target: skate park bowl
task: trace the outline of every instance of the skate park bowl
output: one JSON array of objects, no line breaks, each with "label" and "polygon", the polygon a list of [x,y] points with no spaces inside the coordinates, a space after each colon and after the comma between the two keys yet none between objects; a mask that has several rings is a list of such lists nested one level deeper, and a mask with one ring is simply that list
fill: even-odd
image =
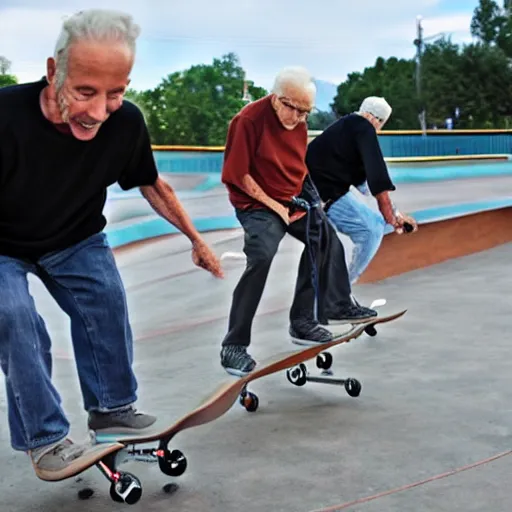
[{"label": "skate park bowl", "polygon": [[[510,227],[512,198],[512,160],[509,154],[488,154],[471,156],[389,157],[387,161],[392,178],[398,189],[392,196],[400,209],[417,219],[420,230],[415,234],[395,235],[388,225],[380,250],[360,279],[361,284],[377,281],[454,258],[485,250],[510,241],[512,234]],[[204,153],[200,148],[167,150],[161,147],[154,153],[161,175],[172,185],[200,233],[240,229],[221,179],[222,150],[216,147]],[[155,213],[137,189],[125,193],[115,186],[110,188],[105,214],[109,223],[106,230],[110,242],[115,249],[165,236],[178,234],[177,229]],[[350,258],[351,241],[340,235],[347,249],[347,258]],[[372,209],[376,202],[354,193]]]},{"label": "skate park bowl", "polygon": [[[0,391],[0,403],[5,421],[0,424],[2,511],[78,512],[123,510],[165,512],[283,511],[290,512],[378,511],[451,512],[509,511],[512,464],[510,441],[512,420],[510,374],[510,341],[506,334],[512,306],[512,288],[510,229],[512,177],[507,158],[497,159],[387,160],[398,187],[392,196],[400,209],[417,217],[421,229],[415,234],[387,234],[374,260],[353,291],[360,304],[370,305],[375,298],[386,298],[381,315],[407,309],[405,316],[378,329],[377,337],[364,336],[332,351],[335,378],[355,377],[363,384],[360,397],[349,397],[342,387],[309,382],[303,387],[291,385],[283,371],[256,381],[250,387],[260,398],[259,410],[250,414],[238,402],[225,415],[211,423],[182,432],[173,438],[170,448],[183,451],[190,463],[186,473],[177,478],[164,475],[154,464],[129,462],[119,468],[136,474],[143,483],[143,499],[130,507],[113,505],[104,475],[93,467],[78,478],[50,484],[36,478],[25,453],[10,451],[6,391]],[[210,152],[204,160],[200,151],[175,152],[161,175],[170,182],[194,223],[217,255],[235,254],[232,259],[223,258],[224,279],[217,279],[192,263],[190,241],[151,209],[137,189],[125,192],[111,186],[105,214],[109,220],[107,232],[126,291],[134,343],[134,362],[140,407],[168,426],[193,409],[229,378],[219,363],[220,346],[228,327],[232,294],[244,270],[242,230],[236,219],[216,167],[222,152]],[[259,361],[299,347],[289,342],[289,313],[303,244],[286,235],[277,251],[253,325],[250,352]],[[72,424],[73,439],[88,438],[87,416],[82,405],[69,319],[36,277],[29,276],[31,292],[52,338],[53,378]],[[94,492],[92,499],[76,500],[86,489]],[[321,373],[312,360],[307,367],[314,374]],[[359,197],[373,208],[373,198]],[[348,326],[329,326],[333,333]],[[350,244],[342,237],[349,258]]]}]

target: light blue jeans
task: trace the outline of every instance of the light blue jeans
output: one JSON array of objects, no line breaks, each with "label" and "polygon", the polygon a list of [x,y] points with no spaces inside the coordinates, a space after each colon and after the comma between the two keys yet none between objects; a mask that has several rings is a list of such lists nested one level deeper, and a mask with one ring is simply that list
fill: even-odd
[{"label": "light blue jeans", "polygon": [[333,203],[327,212],[327,216],[338,232],[344,234],[350,238],[354,245],[352,256],[348,270],[351,284],[355,283],[374,257],[382,241],[386,225],[386,221],[380,212],[373,210],[356,198],[354,193],[350,191]]},{"label": "light blue jeans", "polygon": [[52,382],[51,341],[43,320],[38,313],[28,287],[27,273],[36,274],[62,309],[70,318],[72,340],[84,405],[86,411],[113,409],[133,403],[136,398],[137,383],[132,370],[133,348],[124,288],[105,235],[101,233],[93,236],[76,245],[64,250],[48,254],[35,263],[0,255],[0,364],[5,377],[11,444],[14,449],[25,451],[59,441],[68,435],[69,425],[61,406],[61,399]]}]

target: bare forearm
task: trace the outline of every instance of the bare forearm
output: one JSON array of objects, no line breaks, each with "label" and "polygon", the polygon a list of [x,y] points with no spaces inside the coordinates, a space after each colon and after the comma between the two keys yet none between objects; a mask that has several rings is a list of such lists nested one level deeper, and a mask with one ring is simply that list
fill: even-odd
[{"label": "bare forearm", "polygon": [[387,191],[377,194],[376,198],[378,205],[379,209],[387,223],[391,225],[396,226],[398,221],[396,214],[396,208],[393,203]]},{"label": "bare forearm", "polygon": [[272,210],[278,212],[282,212],[284,206],[279,203],[266,194],[254,179],[247,173],[242,179],[244,187],[244,191],[249,195]]},{"label": "bare forearm", "polygon": [[200,235],[194,226],[190,217],[186,212],[171,186],[159,177],[153,186],[145,186],[140,188],[142,194],[157,214],[165,219],[172,224],[184,234],[193,242],[200,240]]}]

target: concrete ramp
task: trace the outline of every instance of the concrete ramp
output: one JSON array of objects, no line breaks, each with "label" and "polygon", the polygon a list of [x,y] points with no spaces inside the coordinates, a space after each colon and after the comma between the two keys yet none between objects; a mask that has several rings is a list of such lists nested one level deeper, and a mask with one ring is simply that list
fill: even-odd
[{"label": "concrete ramp", "polygon": [[[398,235],[393,232],[386,235],[375,257],[361,277],[359,283],[371,283],[412,271],[428,267],[454,258],[458,258],[493,248],[512,241],[512,200],[503,200],[486,206],[479,203],[460,206],[459,214],[434,217],[428,218],[428,211],[425,211],[427,220],[419,223],[419,231],[413,234]],[[416,218],[421,217],[422,212],[418,212]]]}]

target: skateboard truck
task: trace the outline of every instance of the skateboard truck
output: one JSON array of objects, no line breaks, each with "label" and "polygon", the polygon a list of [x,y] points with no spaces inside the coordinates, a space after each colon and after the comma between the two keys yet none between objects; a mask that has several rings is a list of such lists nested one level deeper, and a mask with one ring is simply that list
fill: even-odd
[{"label": "skateboard truck", "polygon": [[133,445],[124,452],[123,463],[132,460],[140,462],[153,463],[158,462],[159,469],[163,474],[174,477],[180,476],[187,470],[187,460],[184,454],[179,450],[174,450],[170,451],[165,445],[165,443],[160,443],[160,446],[156,449],[152,448],[138,449]]},{"label": "skateboard truck", "polygon": [[316,364],[318,368],[323,370],[322,373],[323,376],[317,377],[310,375],[305,364],[301,363],[294,367],[287,370],[286,375],[289,382],[297,386],[303,386],[308,382],[313,382],[334,385],[339,385],[344,386],[348,395],[352,397],[359,397],[362,387],[361,383],[356,379],[352,378],[342,379],[336,379],[331,377],[332,373],[330,369],[332,365],[333,359],[331,353],[325,352],[318,355],[316,359]]},{"label": "skateboard truck", "polygon": [[[174,477],[180,476],[187,470],[187,460],[184,454],[179,450],[169,450],[167,446],[168,440],[164,439],[159,442],[158,448],[137,449],[135,444],[129,445],[119,453],[110,455],[99,461],[96,465],[103,475],[111,482],[110,491],[110,496],[113,501],[132,505],[138,502],[142,495],[142,485],[139,479],[131,473],[114,469],[119,465],[132,460],[140,462],[153,463],[158,462],[160,471],[166,475]],[[79,499],[89,499],[94,492],[89,489],[79,490]],[[168,493],[173,491],[172,483],[164,485],[164,491]]]},{"label": "skateboard truck", "polygon": [[[313,382],[334,385],[339,385],[344,386],[348,395],[352,397],[357,397],[361,394],[362,387],[361,383],[355,378],[338,379],[333,377],[333,373],[331,369],[333,362],[333,355],[329,352],[325,351],[320,353],[316,356],[316,366],[322,371],[320,376],[313,376],[308,372],[305,362],[286,370],[286,374],[288,381],[297,386],[303,386],[308,382]],[[370,336],[376,336],[377,330],[374,323],[364,326],[364,332]],[[388,301],[383,298],[372,300],[370,308],[378,308],[384,306]]]}]

